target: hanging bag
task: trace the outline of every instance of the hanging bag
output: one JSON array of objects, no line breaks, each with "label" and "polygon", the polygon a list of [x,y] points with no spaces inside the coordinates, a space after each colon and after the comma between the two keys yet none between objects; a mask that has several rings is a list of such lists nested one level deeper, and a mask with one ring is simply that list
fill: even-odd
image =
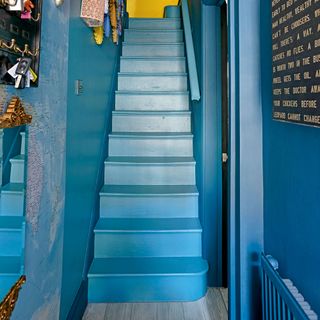
[{"label": "hanging bag", "polygon": [[85,22],[89,27],[98,27],[103,26],[104,21],[105,7],[105,0],[83,0],[82,3],[81,8],[81,12],[80,16]]}]

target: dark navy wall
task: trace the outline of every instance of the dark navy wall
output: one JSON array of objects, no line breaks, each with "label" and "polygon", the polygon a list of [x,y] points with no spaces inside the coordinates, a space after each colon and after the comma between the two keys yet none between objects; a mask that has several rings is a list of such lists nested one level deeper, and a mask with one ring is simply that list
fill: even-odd
[{"label": "dark navy wall", "polygon": [[222,244],[221,225],[222,221],[221,204],[221,187],[222,179],[221,156],[222,152],[221,123],[221,96],[220,53],[221,49],[220,42],[220,8],[211,5],[207,5],[199,0],[190,0],[189,3],[193,36],[196,52],[196,59],[200,84],[201,98],[200,102],[192,102],[192,108],[195,158],[197,162],[197,185],[200,194],[199,201],[199,213],[203,228],[203,254],[209,263],[209,269],[208,278],[210,286],[221,286],[222,280]]},{"label": "dark navy wall", "polygon": [[280,267],[279,271],[282,277],[290,278],[309,302],[318,314],[320,314],[320,278],[319,274],[320,258],[319,232],[320,224],[320,208],[319,204],[320,188],[320,129],[292,124],[278,122],[272,120],[271,73],[271,20],[266,17],[271,17],[270,10],[270,3],[266,3],[262,9],[263,37],[265,41],[263,63],[263,90],[264,98],[263,102],[264,134],[264,213],[265,252],[274,256],[279,261]]},{"label": "dark navy wall", "polygon": [[[79,17],[80,13],[80,0],[70,2],[69,56],[68,85],[67,130],[66,155],[66,193],[63,264],[62,294],[61,298],[60,319],[65,319],[78,293],[78,306],[84,303],[87,295],[86,290],[86,277],[92,254],[92,244],[91,240],[93,228],[97,219],[98,205],[98,194],[102,185],[103,165],[106,154],[107,135],[110,130],[111,116],[114,100],[114,94],[118,64],[119,48],[107,40],[101,47],[94,43],[92,32]],[[75,95],[75,82],[78,78],[83,81],[83,95]],[[70,319],[76,319],[75,315],[69,314]]]}]

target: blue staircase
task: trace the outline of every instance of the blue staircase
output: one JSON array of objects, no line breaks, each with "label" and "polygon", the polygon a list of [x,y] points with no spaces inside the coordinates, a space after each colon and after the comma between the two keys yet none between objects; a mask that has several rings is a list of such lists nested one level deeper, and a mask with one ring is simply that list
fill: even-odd
[{"label": "blue staircase", "polygon": [[198,193],[195,180],[195,162],[193,158],[193,136],[191,132],[191,114],[189,110],[189,98],[183,38],[180,19],[166,18],[164,19],[129,19],[129,28],[125,33],[116,94],[115,109],[112,118],[112,132],[109,136],[109,157],[105,160],[104,185],[100,193],[100,216],[94,231],[94,258],[88,274],[89,290],[88,296],[89,302],[180,301],[189,301],[198,299],[206,293],[206,275],[208,268],[207,262],[202,259],[202,230],[198,216]]},{"label": "blue staircase", "polygon": [[0,302],[3,299],[10,289],[19,278],[24,271],[24,255],[25,233],[24,203],[25,167],[25,132],[21,132],[21,149],[20,154],[10,159],[11,166],[10,173],[10,182],[1,188],[0,223]]}]

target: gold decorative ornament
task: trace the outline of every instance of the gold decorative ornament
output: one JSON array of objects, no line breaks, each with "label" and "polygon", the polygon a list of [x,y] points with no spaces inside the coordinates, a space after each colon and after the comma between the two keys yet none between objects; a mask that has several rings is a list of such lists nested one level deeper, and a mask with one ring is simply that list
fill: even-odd
[{"label": "gold decorative ornament", "polygon": [[9,320],[15,307],[17,301],[19,296],[19,292],[22,286],[26,281],[26,278],[23,274],[10,290],[9,292],[4,299],[0,304],[0,320]]},{"label": "gold decorative ornament", "polygon": [[117,1],[115,0],[110,0],[109,3],[110,21],[111,26],[112,30],[112,39],[114,43],[118,43],[118,39],[117,20]]},{"label": "gold decorative ornament", "polygon": [[104,30],[102,26],[98,27],[94,27],[93,29],[93,33],[96,44],[101,45],[103,42],[104,34]]},{"label": "gold decorative ornament", "polygon": [[31,123],[32,119],[32,116],[25,113],[24,106],[23,108],[22,103],[19,97],[13,97],[10,101],[7,108],[6,112],[0,115],[0,128],[10,128],[22,125]]}]

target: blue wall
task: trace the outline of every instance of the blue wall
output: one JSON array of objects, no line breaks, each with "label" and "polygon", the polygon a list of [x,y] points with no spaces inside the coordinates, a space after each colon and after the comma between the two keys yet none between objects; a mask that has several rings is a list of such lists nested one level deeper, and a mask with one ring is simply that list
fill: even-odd
[{"label": "blue wall", "polygon": [[[71,2],[70,13],[68,82],[67,132],[66,153],[66,198],[64,230],[62,296],[61,300],[60,319],[65,319],[77,294],[80,304],[86,301],[86,278],[93,252],[92,234],[98,215],[98,195],[102,185],[103,169],[103,162],[106,157],[107,137],[111,124],[111,114],[114,104],[114,93],[118,68],[119,47],[106,40],[101,47],[95,45],[92,34],[92,30],[88,28],[80,18],[80,0]],[[81,79],[83,83],[83,94],[77,96],[74,91],[76,79]],[[75,315],[69,314],[70,319],[76,319]]]},{"label": "blue wall", "polygon": [[203,228],[203,254],[209,263],[209,269],[208,278],[210,286],[221,286],[222,280],[222,240],[221,227],[222,220],[221,197],[222,169],[221,165],[222,153],[221,120],[221,89],[220,84],[221,80],[220,69],[221,52],[220,39],[220,8],[210,5],[206,5],[199,0],[190,0],[189,3],[193,36],[200,84],[201,102],[192,102],[192,108],[194,143],[194,148],[195,158],[197,162],[197,185],[200,194],[199,199],[199,213]]},{"label": "blue wall", "polygon": [[[92,39],[92,31],[79,19],[80,1],[66,1],[62,7],[56,8],[53,1],[44,1],[42,24],[40,76],[39,87],[18,91],[11,87],[1,87],[0,95],[4,100],[15,94],[21,96],[27,109],[33,116],[33,124],[29,126],[26,216],[27,223],[25,261],[25,270],[27,281],[22,290],[12,319],[36,319],[43,320],[66,319],[68,315],[73,319],[80,318],[78,314],[86,301],[86,286],[85,279],[92,255],[92,229],[95,223],[99,187],[102,183],[103,162],[106,151],[106,134],[109,130],[110,122],[110,112],[113,107],[113,93],[117,68],[119,49],[109,42],[98,48]],[[81,96],[74,95],[74,82],[77,78],[83,80],[84,92]],[[76,298],[80,309],[71,308]]]},{"label": "blue wall", "polygon": [[49,320],[58,318],[58,312],[60,305],[62,270],[63,223],[65,182],[65,143],[67,96],[67,75],[66,68],[68,61],[69,1],[66,1],[63,7],[57,9],[52,1],[43,1],[43,11],[41,45],[40,80],[39,87],[15,92],[12,87],[8,88],[8,95],[17,94],[21,96],[28,110],[33,116],[33,123],[29,128],[26,215],[27,224],[26,231],[25,270],[27,281],[22,290],[12,319],[19,319]]},{"label": "blue wall", "polygon": [[261,319],[260,278],[259,256],[263,246],[263,153],[261,81],[261,54],[260,47],[262,42],[260,36],[260,1],[252,0],[236,0],[229,3],[229,113],[230,126],[229,169],[230,182],[229,189],[229,306],[230,319]]},{"label": "blue wall", "polygon": [[262,9],[262,37],[266,40],[264,49],[263,66],[263,75],[264,103],[263,107],[264,129],[264,204],[265,252],[274,256],[279,262],[281,276],[290,278],[309,302],[318,314],[320,314],[320,278],[319,274],[320,256],[319,234],[320,216],[319,196],[320,192],[320,148],[319,144],[320,138],[320,129],[275,121],[272,120],[271,55],[271,19],[266,19],[270,15],[270,5],[266,4]]}]

